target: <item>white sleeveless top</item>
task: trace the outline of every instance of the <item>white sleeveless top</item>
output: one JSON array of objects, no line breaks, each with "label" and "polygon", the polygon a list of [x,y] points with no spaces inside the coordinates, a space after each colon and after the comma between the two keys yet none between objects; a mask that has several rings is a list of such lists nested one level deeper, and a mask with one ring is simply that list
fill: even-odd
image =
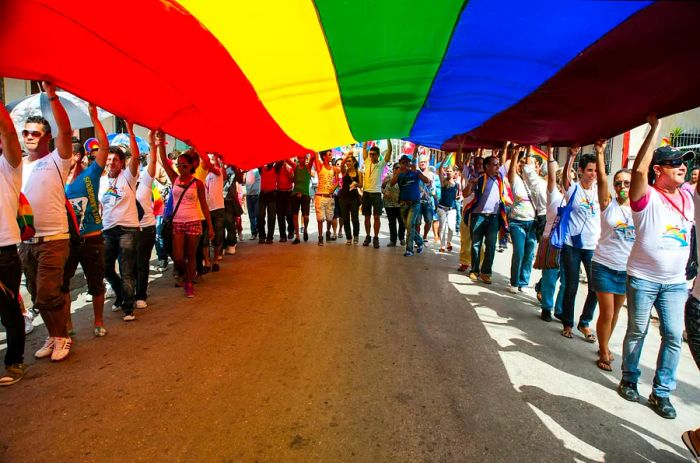
[{"label": "white sleeveless top", "polygon": [[[195,181],[187,190],[173,218],[173,222],[181,223],[201,220],[197,190],[197,182]],[[181,196],[187,185],[187,184],[181,186],[179,176],[173,184],[172,194],[173,196],[173,209],[174,211]]]},{"label": "white sleeveless top", "polygon": [[601,214],[601,236],[593,256],[592,260],[609,268],[616,271],[626,271],[628,258],[635,240],[635,227],[632,218],[632,209],[628,206],[621,206],[614,197],[609,204]]},{"label": "white sleeveless top", "polygon": [[661,284],[672,284],[685,283],[685,270],[690,250],[691,234],[694,218],[694,207],[693,198],[687,192],[680,190],[684,203],[684,216],[663,198],[655,188],[649,186],[649,198],[647,206],[641,211],[632,213],[633,220],[636,231],[636,238],[628,262],[627,269],[628,275]]}]

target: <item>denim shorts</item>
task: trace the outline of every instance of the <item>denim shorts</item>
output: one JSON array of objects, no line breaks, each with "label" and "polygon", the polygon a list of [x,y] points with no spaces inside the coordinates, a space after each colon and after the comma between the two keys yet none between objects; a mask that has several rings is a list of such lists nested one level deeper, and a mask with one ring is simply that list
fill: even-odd
[{"label": "denim shorts", "polygon": [[617,295],[626,295],[626,287],[627,271],[617,271],[597,262],[593,261],[592,264],[592,276],[590,284],[592,289],[596,292],[611,293]]}]

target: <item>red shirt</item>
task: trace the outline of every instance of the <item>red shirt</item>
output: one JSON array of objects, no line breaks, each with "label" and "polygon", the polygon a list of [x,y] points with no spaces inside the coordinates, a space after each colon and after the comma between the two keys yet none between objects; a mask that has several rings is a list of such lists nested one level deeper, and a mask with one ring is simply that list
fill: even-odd
[{"label": "red shirt", "polygon": [[269,192],[270,191],[274,191],[277,189],[278,179],[278,175],[277,171],[273,168],[269,169],[266,166],[260,169],[261,183],[261,191]]},{"label": "red shirt", "polygon": [[283,191],[288,191],[292,190],[294,185],[293,182],[294,176],[293,172],[289,166],[285,163],[281,168],[278,176],[277,185],[277,189]]}]

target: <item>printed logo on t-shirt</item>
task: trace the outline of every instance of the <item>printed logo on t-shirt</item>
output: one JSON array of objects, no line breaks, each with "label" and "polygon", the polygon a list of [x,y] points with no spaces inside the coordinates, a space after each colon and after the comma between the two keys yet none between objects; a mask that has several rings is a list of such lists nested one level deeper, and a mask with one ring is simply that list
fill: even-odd
[{"label": "printed logo on t-shirt", "polygon": [[687,228],[681,228],[671,225],[667,225],[666,228],[661,237],[661,249],[667,249],[680,248],[689,246],[689,242],[688,238],[689,234]]},{"label": "printed logo on t-shirt", "polygon": [[596,212],[595,203],[588,200],[585,196],[580,200],[579,205],[580,209],[587,215],[591,217],[595,217],[596,216]]},{"label": "printed logo on t-shirt", "polygon": [[631,225],[624,222],[618,221],[614,228],[615,235],[619,240],[629,242],[635,242],[636,232],[634,225]]},{"label": "printed logo on t-shirt", "polygon": [[104,196],[114,197],[116,202],[120,201],[122,197],[116,185],[109,185],[104,194]]}]

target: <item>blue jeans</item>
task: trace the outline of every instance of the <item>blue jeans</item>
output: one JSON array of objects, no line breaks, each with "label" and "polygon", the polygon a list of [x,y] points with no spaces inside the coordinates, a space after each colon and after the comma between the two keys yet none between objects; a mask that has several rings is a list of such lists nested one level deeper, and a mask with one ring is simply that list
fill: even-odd
[{"label": "blue jeans", "polygon": [[[472,266],[470,272],[487,275],[491,275],[499,229],[499,218],[497,214],[484,215],[484,214],[475,213],[471,215],[471,229],[472,241],[471,258]],[[480,257],[482,241],[485,241],[485,250],[482,266],[480,269]]]},{"label": "blue jeans", "polygon": [[259,196],[257,195],[246,196],[246,205],[248,213],[250,225],[251,235],[256,236],[258,235],[258,218]]},{"label": "blue jeans", "polygon": [[401,215],[405,225],[406,231],[406,250],[413,251],[414,243],[419,247],[423,246],[424,242],[420,233],[416,233],[416,228],[421,216],[421,203],[417,201],[415,202],[401,202]]},{"label": "blue jeans", "polygon": [[637,383],[641,374],[639,363],[644,341],[649,328],[652,305],[656,308],[660,324],[660,331],[662,340],[657,360],[657,367],[653,382],[653,392],[658,397],[668,397],[676,387],[676,371],[681,356],[684,306],[688,297],[686,283],[668,284],[656,283],[636,277],[628,276],[627,285],[628,325],[623,344],[623,355],[622,368],[624,381]]},{"label": "blue jeans", "polygon": [[513,251],[511,265],[511,269],[510,286],[522,288],[529,286],[531,272],[534,258],[534,254],[537,243],[535,221],[530,221],[512,220],[509,222],[510,228],[510,232],[513,245]]},{"label": "blue jeans", "polygon": [[155,247],[157,255],[158,260],[163,261],[167,261],[168,255],[165,250],[162,235],[163,224],[164,220],[164,216],[156,216],[156,236]]},{"label": "blue jeans", "polygon": [[[591,281],[591,269],[593,250],[579,249],[565,244],[561,251],[560,257],[564,271],[563,281],[565,282],[565,287],[562,318],[563,325],[570,328],[574,326],[575,301],[579,283],[579,270],[582,262],[589,282]],[[597,304],[597,298],[595,293],[592,289],[589,283],[587,296],[581,316],[578,323],[580,326],[587,327],[589,326],[593,318]]]},{"label": "blue jeans", "polygon": [[546,269],[542,271],[541,288],[542,301],[541,302],[541,310],[551,312],[554,308],[554,313],[560,316],[562,311],[562,304],[565,285],[563,279],[560,284],[558,293],[555,302],[554,298],[557,282],[560,278],[560,271],[559,267],[554,269]]},{"label": "blue jeans", "polygon": [[[135,279],[138,235],[136,228],[131,228],[117,226],[103,231],[104,240],[105,277],[116,294],[115,304],[120,304],[125,314],[133,314],[135,299]],[[119,275],[115,272],[115,264],[118,259]]]}]

